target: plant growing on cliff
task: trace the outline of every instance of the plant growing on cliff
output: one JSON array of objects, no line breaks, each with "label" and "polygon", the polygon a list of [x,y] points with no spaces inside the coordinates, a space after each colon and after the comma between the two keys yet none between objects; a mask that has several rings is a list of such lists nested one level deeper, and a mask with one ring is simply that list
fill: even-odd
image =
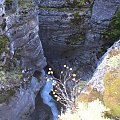
[{"label": "plant growing on cliff", "polygon": [[[89,120],[109,120],[109,118],[105,118],[104,116],[107,111],[109,111],[109,109],[107,109],[99,99],[95,100],[94,100],[91,102],[83,102],[77,101],[77,98],[80,94],[82,90],[86,84],[86,82],[83,83],[81,80],[76,79],[76,74],[74,74],[74,70],[73,69],[68,67],[65,64],[64,66],[64,71],[61,71],[60,78],[58,79],[53,77],[53,84],[55,89],[53,90],[53,94],[56,98],[56,100],[60,102],[64,107],[65,108],[61,109],[61,115],[59,116],[59,120]],[[49,70],[48,74],[51,75],[49,74],[53,75],[53,72],[51,68],[49,68]],[[88,117],[89,115],[89,119]],[[74,84],[71,84],[72,83]]]},{"label": "plant growing on cliff", "polygon": [[33,0],[28,0],[30,1],[26,0],[19,0],[18,3],[19,7],[25,9],[30,9],[30,8],[35,6],[35,3],[34,5]]},{"label": "plant growing on cliff", "polygon": [[103,38],[104,42],[104,43],[101,48],[101,51],[98,52],[97,57],[100,58],[107,50],[114,42],[120,38],[120,6],[119,6],[115,14],[110,23],[108,27],[105,31],[101,33],[101,37]]},{"label": "plant growing on cliff", "polygon": [[81,43],[84,42],[85,38],[85,33],[84,32],[80,32],[80,33],[73,34],[69,36],[68,35],[68,39],[67,37],[65,43],[68,45],[76,45]]},{"label": "plant growing on cliff", "polygon": [[[53,85],[54,87],[53,94],[55,98],[56,96],[56,100],[60,102],[63,106],[64,107],[66,108],[64,109],[69,109],[67,108],[71,109],[75,108],[76,104],[75,105],[76,96],[80,93],[82,88],[84,87],[86,83],[85,81],[81,81],[81,80],[75,78],[77,77],[76,74],[75,74],[73,69],[68,67],[69,66],[64,65],[64,71],[61,71],[60,78],[58,79],[54,77],[53,78]],[[48,74],[53,74],[53,72],[50,67],[49,70]]]},{"label": "plant growing on cliff", "polygon": [[75,111],[72,111],[69,109],[68,108],[66,112],[61,114],[61,116],[59,116],[59,120],[69,120],[67,119],[72,120],[110,120],[109,118],[105,118],[104,116],[104,112],[109,111],[109,109],[104,106],[100,100],[99,102],[99,99],[96,100],[89,103],[83,103],[85,102],[78,103],[77,107],[73,110]]},{"label": "plant growing on cliff", "polygon": [[79,8],[80,8],[84,6],[88,6],[88,7],[92,5],[94,0],[66,0],[68,4],[73,5],[71,6],[75,6]]},{"label": "plant growing on cliff", "polygon": [[3,36],[0,36],[0,54],[4,51],[5,51],[7,43],[9,42],[9,40],[5,35],[1,35]]},{"label": "plant growing on cliff", "polygon": [[120,35],[120,6],[119,6],[116,12],[116,13],[111,21],[111,22],[107,30],[103,33],[101,33],[104,40],[105,40],[108,46],[109,43],[109,47],[117,40],[119,39]]}]

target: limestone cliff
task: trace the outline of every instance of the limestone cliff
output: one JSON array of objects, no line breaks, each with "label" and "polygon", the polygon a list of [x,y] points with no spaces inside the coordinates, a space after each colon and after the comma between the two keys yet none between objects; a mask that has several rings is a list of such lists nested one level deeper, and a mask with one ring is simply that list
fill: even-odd
[{"label": "limestone cliff", "polygon": [[[35,4],[31,1],[26,1],[22,0],[16,1],[11,0],[7,0],[5,1],[0,1],[0,25],[1,23],[0,30],[0,44],[1,42],[0,47],[0,63],[0,97],[0,119],[3,120],[7,119],[14,120],[18,120],[25,119],[26,114],[30,114],[35,108],[35,99],[36,95],[45,82],[45,76],[43,68],[46,66],[46,59],[45,59],[43,51],[41,42],[38,34],[39,28],[39,24],[37,12]],[[5,43],[6,38],[7,42]]]},{"label": "limestone cliff", "polygon": [[39,22],[40,32],[39,32],[41,40],[43,44],[43,48],[49,65],[54,69],[57,74],[58,75],[64,64],[66,64],[74,68],[78,71],[77,75],[83,79],[83,80],[87,80],[92,76],[92,72],[94,71],[97,64],[97,62],[100,57],[102,53],[101,51],[105,52],[106,48],[105,49],[104,45],[105,40],[101,38],[101,33],[104,33],[105,29],[109,26],[109,24],[115,13],[120,2],[120,1],[112,0],[108,1],[100,0],[91,1],[87,0],[81,2],[81,1],[59,0],[47,0],[41,1],[35,0],[37,4],[39,7]]}]

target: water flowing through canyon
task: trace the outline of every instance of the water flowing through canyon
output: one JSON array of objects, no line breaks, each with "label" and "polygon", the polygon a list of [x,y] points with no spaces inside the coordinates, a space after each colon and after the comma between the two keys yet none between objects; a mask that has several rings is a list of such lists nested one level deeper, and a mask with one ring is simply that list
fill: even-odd
[{"label": "water flowing through canyon", "polygon": [[58,118],[59,113],[58,109],[56,105],[56,102],[50,94],[51,91],[53,91],[53,78],[49,75],[47,75],[47,80],[44,87],[43,88],[40,94],[42,98],[44,103],[48,105],[51,109],[53,116],[53,120],[57,120]]}]

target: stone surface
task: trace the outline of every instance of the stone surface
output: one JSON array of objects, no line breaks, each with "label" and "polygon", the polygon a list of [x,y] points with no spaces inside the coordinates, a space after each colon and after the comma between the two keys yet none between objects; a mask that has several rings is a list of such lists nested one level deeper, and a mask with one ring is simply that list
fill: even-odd
[{"label": "stone surface", "polygon": [[99,56],[98,55],[99,52],[102,48],[102,44],[104,43],[101,39],[101,32],[103,32],[108,26],[117,9],[118,4],[119,6],[119,1],[113,1],[95,0],[92,8],[78,8],[74,5],[69,6],[69,4],[63,4],[67,2],[65,1],[67,0],[59,0],[58,3],[54,0],[46,0],[44,1],[40,1],[36,3],[39,4],[39,24],[40,30],[39,34],[43,45],[43,47],[48,64],[52,67],[56,74],[59,75],[60,73],[61,68],[62,70],[64,64],[66,64],[69,66],[73,67],[78,70],[78,74],[83,80],[87,80],[91,78],[92,74],[96,67]]},{"label": "stone surface", "polygon": [[[21,87],[11,99],[10,99],[8,104],[5,103],[1,104],[0,105],[1,105],[0,108],[0,119],[3,120],[25,120],[25,118],[28,119],[31,112],[32,113],[34,111],[35,107],[35,103],[36,93],[38,93],[38,92],[43,85],[43,82],[45,81],[41,80],[41,82],[37,82],[39,81],[34,77],[33,77],[30,84],[27,89],[25,89]],[[42,77],[41,79],[43,79]]]},{"label": "stone surface", "polygon": [[[5,86],[2,85],[2,87],[0,93],[4,91],[4,87],[6,87],[7,86],[8,91],[10,88],[10,90],[14,88],[15,92],[15,93],[10,96],[7,101],[8,102],[4,101],[0,105],[0,120],[23,120],[28,119],[30,114],[34,111],[35,107],[35,99],[37,94],[41,88],[45,83],[45,77],[44,70],[43,70],[46,65],[46,59],[45,59],[43,51],[42,46],[38,33],[39,29],[38,16],[36,8],[31,2],[31,1],[28,2],[23,4],[19,2],[13,1],[6,1],[5,6],[5,14],[6,24],[5,28],[6,32],[3,34],[6,34],[9,39],[9,44],[7,45],[9,52],[10,50],[9,55],[5,50],[5,56],[7,60],[6,54],[7,56],[8,54],[10,62],[14,62],[15,68],[20,67],[19,68],[23,74],[23,76],[20,80],[16,86],[16,81],[14,82],[15,75],[17,72],[12,76],[8,76],[8,79],[14,79],[14,80],[7,80]],[[13,68],[10,68],[9,67],[10,71],[8,69],[8,71],[10,75]],[[9,63],[8,59],[5,63]],[[0,88],[1,86],[2,82],[0,82]],[[0,69],[1,71],[6,69]],[[4,75],[3,77],[3,81],[4,81]],[[2,14],[0,13],[0,15],[4,15]]]},{"label": "stone surface", "polygon": [[0,35],[2,35],[4,30],[3,30],[2,26],[4,18],[3,15],[5,13],[5,9],[4,2],[6,0],[1,0],[0,3]]},{"label": "stone surface", "polygon": [[104,92],[104,82],[103,82],[105,74],[109,71],[113,70],[115,68],[119,68],[120,62],[120,40],[115,43],[114,44],[111,48],[108,49],[107,53],[103,54],[105,55],[103,56],[98,64],[98,66],[92,78],[89,82],[88,84],[92,84],[93,86],[93,88],[98,89],[96,90],[102,93]]},{"label": "stone surface", "polygon": [[41,71],[46,65],[46,59],[45,59],[43,51],[42,46],[40,39],[38,35],[39,28],[38,26],[38,22],[37,11],[33,8],[31,9],[30,9],[28,13],[22,13],[22,11],[21,10],[21,14],[12,14],[8,16],[7,17],[6,22],[7,28],[7,33],[6,33],[10,40],[10,50],[13,54],[17,49],[20,49],[20,52],[22,60],[22,68],[25,69],[32,69],[34,74],[35,69],[36,70]]},{"label": "stone surface", "polygon": [[[66,4],[66,6],[61,5],[60,7],[56,7],[59,6],[59,2],[57,4],[56,2],[51,0],[50,3],[53,6],[48,6],[50,2],[47,1],[41,3],[44,3],[39,5],[39,18],[40,30],[39,34],[42,42],[45,55],[47,59],[48,64],[52,67],[56,74],[59,75],[60,71],[63,67],[64,64],[67,64],[69,66],[74,67],[79,69],[78,73],[79,77],[82,77],[82,79],[87,80],[91,75],[94,69],[96,61],[97,60],[96,56],[94,52],[98,47],[98,45],[93,47],[85,45],[85,32],[88,25],[88,22],[90,18],[91,14],[90,10],[88,8],[85,10],[76,9],[73,7],[69,8]],[[61,1],[61,3],[65,3],[62,0]],[[46,7],[44,4],[46,3],[47,2]],[[55,6],[53,5],[58,4]]]},{"label": "stone surface", "polygon": [[105,105],[106,106],[112,110],[110,111],[112,112],[108,113],[114,117],[116,116],[120,117],[120,107],[119,105],[120,97],[119,97],[120,95],[118,91],[120,90],[119,86],[120,82],[120,40],[116,42],[108,49],[108,50],[103,56],[99,62],[97,68],[94,73],[92,78],[91,79],[88,83],[84,90],[83,90],[77,100],[77,102],[83,101],[87,101],[88,102],[92,101],[96,99],[100,99]]},{"label": "stone surface", "polygon": [[67,4],[66,0],[43,0],[45,1],[41,0],[35,0],[36,2],[39,6],[50,7],[57,7],[66,6]]},{"label": "stone surface", "polygon": [[91,27],[86,34],[87,34],[86,39],[87,37],[87,40],[93,43],[94,41],[98,41],[100,39],[100,35],[101,31],[103,33],[107,27],[108,27],[110,22],[114,15],[116,11],[118,6],[119,6],[120,2],[120,0],[112,0],[108,1],[102,0],[95,0],[93,6],[92,11],[92,15],[90,21],[90,25]]},{"label": "stone surface", "polygon": [[[100,33],[104,31],[108,26],[112,18],[113,17],[120,2],[120,0],[111,0],[107,1],[103,0],[95,0],[93,6],[92,11],[90,7],[83,8],[85,7],[79,8],[74,5],[70,5],[64,0],[35,0],[38,6],[39,17],[37,11],[33,4],[30,3],[18,5],[17,1],[10,2],[6,3],[6,6],[3,5],[4,0],[0,0],[0,25],[3,23],[4,13],[6,18],[6,34],[10,40],[8,47],[10,51],[10,59],[15,58],[18,64],[22,66],[23,71],[25,80],[29,78],[28,80],[31,80],[31,76],[37,77],[40,82],[39,83],[36,79],[26,84],[21,85],[20,89],[16,92],[15,96],[11,97],[9,103],[0,104],[0,116],[2,120],[8,119],[13,120],[38,119],[43,120],[51,118],[50,108],[45,109],[45,104],[41,103],[39,108],[33,112],[35,106],[35,99],[36,95],[39,90],[44,84],[44,73],[43,69],[46,65],[45,57],[47,58],[48,63],[52,68],[55,72],[58,75],[64,64],[66,64],[76,70],[77,77],[86,80],[90,79],[94,70],[97,65],[98,58],[97,53],[101,50],[101,46],[103,41],[100,38]],[[103,65],[102,62],[98,65],[102,67],[96,71],[88,84],[92,84],[87,92],[90,90],[94,89],[101,93],[104,91],[103,80],[100,79],[103,78],[104,74],[109,68],[106,67],[107,61]],[[36,112],[39,112],[43,115],[39,115],[36,119]],[[4,33],[0,26],[0,35]],[[114,57],[108,58],[110,62],[114,59]],[[96,80],[97,77],[102,81]],[[32,117],[29,116],[33,111]],[[4,6],[7,9],[4,12]],[[42,50],[42,43],[44,45]],[[44,55],[43,50],[44,48],[45,58]],[[115,63],[113,67],[118,64]],[[115,58],[118,58],[116,54]],[[104,59],[100,60],[104,62]],[[118,45],[119,42],[115,43]],[[114,47],[109,50],[116,48]]]}]

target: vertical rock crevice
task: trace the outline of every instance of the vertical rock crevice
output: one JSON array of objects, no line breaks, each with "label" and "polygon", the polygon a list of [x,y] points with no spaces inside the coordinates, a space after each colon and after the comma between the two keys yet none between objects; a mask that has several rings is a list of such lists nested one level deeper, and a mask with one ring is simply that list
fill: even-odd
[{"label": "vertical rock crevice", "polygon": [[80,77],[84,80],[88,80],[91,78],[92,74],[95,69],[97,65],[97,62],[100,57],[99,54],[101,50],[102,52],[104,42],[105,42],[101,37],[102,32],[104,32],[109,25],[111,20],[113,17],[115,13],[120,2],[115,0],[106,1],[102,0],[96,0],[93,2],[89,3],[86,0],[86,3],[82,2],[83,3],[75,2],[64,0],[46,0],[42,1],[35,0],[39,7],[39,22],[40,32],[39,32],[41,40],[45,54],[48,63],[55,71],[58,76],[64,64],[66,64],[71,67],[75,68],[77,70],[78,78],[80,78]]}]

